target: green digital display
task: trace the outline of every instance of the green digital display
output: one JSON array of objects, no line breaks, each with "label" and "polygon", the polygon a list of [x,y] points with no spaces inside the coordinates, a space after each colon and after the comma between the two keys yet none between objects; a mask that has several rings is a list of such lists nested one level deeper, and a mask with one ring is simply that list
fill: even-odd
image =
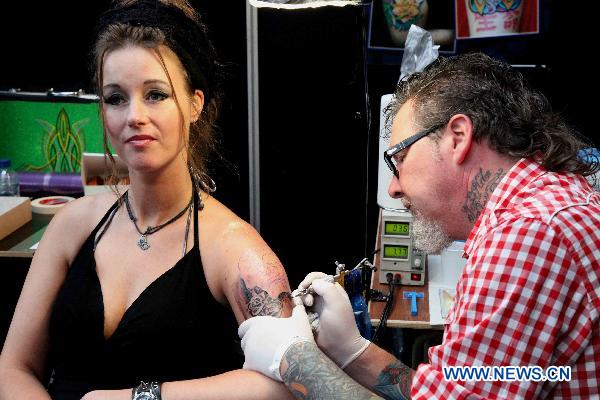
[{"label": "green digital display", "polygon": [[410,229],[409,228],[410,223],[406,222],[385,221],[385,235],[394,235],[409,236]]},{"label": "green digital display", "polygon": [[384,258],[408,259],[408,246],[398,245],[384,245]]}]

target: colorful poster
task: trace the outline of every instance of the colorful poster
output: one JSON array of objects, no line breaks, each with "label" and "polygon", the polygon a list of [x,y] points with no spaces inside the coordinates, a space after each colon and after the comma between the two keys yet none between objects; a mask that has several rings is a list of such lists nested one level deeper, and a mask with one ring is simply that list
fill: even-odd
[{"label": "colorful poster", "polygon": [[539,0],[456,0],[456,22],[458,39],[471,38],[493,37],[511,35],[538,33],[539,27]]},{"label": "colorful poster", "polygon": [[441,52],[455,52],[455,40],[454,17],[455,12],[453,3],[449,2],[426,0],[374,0],[371,7],[369,34],[369,47],[376,49],[403,49],[411,25],[416,25],[426,30],[431,34],[434,44],[439,45]]}]

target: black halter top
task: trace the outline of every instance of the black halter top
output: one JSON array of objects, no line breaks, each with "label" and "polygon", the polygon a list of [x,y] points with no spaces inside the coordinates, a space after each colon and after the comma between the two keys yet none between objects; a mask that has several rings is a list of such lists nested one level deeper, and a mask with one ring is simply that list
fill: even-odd
[{"label": "black halter top", "polygon": [[216,301],[209,290],[200,257],[196,212],[199,201],[197,193],[194,197],[194,246],[172,267],[150,284],[126,311],[115,331],[107,340],[104,336],[104,310],[102,294],[94,257],[94,241],[99,230],[105,223],[110,224],[110,216],[118,207],[118,201],[111,207],[86,240],[69,269],[66,279],[57,296],[50,318],[50,366],[53,370],[48,390],[54,400],[79,399],[90,390],[129,388],[136,386],[142,381],[176,381],[210,376],[241,367],[243,359],[237,336],[237,323],[231,310]]}]

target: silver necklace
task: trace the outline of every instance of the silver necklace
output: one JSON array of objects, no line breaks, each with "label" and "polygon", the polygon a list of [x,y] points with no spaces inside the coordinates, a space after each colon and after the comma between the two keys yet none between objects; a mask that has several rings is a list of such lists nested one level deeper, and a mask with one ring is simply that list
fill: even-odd
[{"label": "silver necklace", "polygon": [[137,224],[137,218],[133,211],[128,198],[128,192],[126,192],[123,197],[130,220],[133,222],[136,229],[140,235],[139,239],[137,240],[137,244],[143,251],[148,250],[151,246],[148,240],[148,236],[156,232],[175,221],[185,214],[186,211],[190,208],[193,201],[193,193],[189,203],[176,215],[164,223],[156,226],[148,226],[145,231],[141,231]]}]

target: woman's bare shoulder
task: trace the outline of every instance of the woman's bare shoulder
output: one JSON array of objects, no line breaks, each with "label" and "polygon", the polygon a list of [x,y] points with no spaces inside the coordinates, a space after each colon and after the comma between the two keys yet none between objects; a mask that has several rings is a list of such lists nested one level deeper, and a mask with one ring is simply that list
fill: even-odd
[{"label": "woman's bare shoulder", "polygon": [[91,225],[95,226],[112,205],[118,200],[115,194],[109,192],[81,197],[70,202],[58,212],[53,219],[59,221],[64,224],[66,223],[70,224],[74,227],[84,228]]},{"label": "woman's bare shoulder", "polygon": [[218,266],[218,275],[222,284],[221,288],[239,322],[253,316],[260,315],[287,316],[291,311],[291,304],[288,300],[290,289],[285,271],[279,259],[260,235],[252,226],[215,199],[211,198],[205,202],[205,221],[209,221],[210,227],[205,226],[205,232],[212,231],[213,235],[211,240],[202,247],[210,254],[210,261],[213,265]]},{"label": "woman's bare shoulder", "polygon": [[226,206],[212,196],[203,197],[203,201],[205,206],[199,217],[200,225],[204,224],[205,228],[209,230],[212,238],[216,241],[220,242],[225,240],[236,247],[235,243],[244,244],[248,244],[248,241],[258,241],[264,243],[257,231],[247,222],[242,219]]},{"label": "woman's bare shoulder", "polygon": [[103,193],[98,195],[85,196],[74,200],[65,205],[52,219],[45,232],[44,239],[60,245],[65,251],[65,255],[70,261],[103,216],[117,199],[116,195],[112,193]]}]

